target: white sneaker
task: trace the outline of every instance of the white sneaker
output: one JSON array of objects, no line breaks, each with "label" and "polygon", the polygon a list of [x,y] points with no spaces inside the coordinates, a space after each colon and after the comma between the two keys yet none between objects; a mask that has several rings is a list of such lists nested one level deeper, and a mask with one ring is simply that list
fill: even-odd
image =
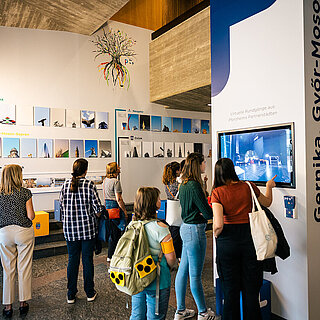
[{"label": "white sneaker", "polygon": [[198,318],[196,319],[201,320],[212,320],[216,319],[215,314],[210,308],[208,308],[206,313],[198,314]]},{"label": "white sneaker", "polygon": [[76,300],[76,295],[71,295],[69,296],[68,294],[67,299],[67,303],[70,304],[74,304]]},{"label": "white sneaker", "polygon": [[95,291],[93,296],[91,297],[87,297],[87,301],[89,302],[93,302],[96,298],[97,294],[97,292]]},{"label": "white sneaker", "polygon": [[107,262],[111,262],[111,258],[107,258]]},{"label": "white sneaker", "polygon": [[174,320],[179,320],[191,318],[195,316],[196,312],[194,310],[188,309],[187,308],[183,311],[176,311],[175,315]]}]

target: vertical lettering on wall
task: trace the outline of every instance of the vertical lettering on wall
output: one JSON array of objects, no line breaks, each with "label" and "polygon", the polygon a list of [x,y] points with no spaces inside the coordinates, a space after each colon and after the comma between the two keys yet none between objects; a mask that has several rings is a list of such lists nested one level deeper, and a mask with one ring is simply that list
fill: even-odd
[{"label": "vertical lettering on wall", "polygon": [[[320,5],[319,0],[313,0],[312,9],[313,7],[312,25],[313,23],[311,42],[311,59],[314,67],[313,70],[313,76],[311,79],[310,84],[312,88],[313,94],[313,103],[310,108],[312,119],[315,123],[319,124],[320,118],[320,49],[320,14]],[[314,184],[315,188],[314,211],[314,218],[316,222],[320,222],[320,136],[314,136],[314,153],[312,158],[314,171]]]}]

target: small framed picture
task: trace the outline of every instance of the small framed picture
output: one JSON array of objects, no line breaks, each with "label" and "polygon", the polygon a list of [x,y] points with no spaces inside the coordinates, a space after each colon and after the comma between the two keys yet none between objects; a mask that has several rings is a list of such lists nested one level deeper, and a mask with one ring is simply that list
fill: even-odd
[{"label": "small framed picture", "polygon": [[69,152],[70,158],[83,158],[84,156],[84,147],[83,140],[70,140],[70,147]]},{"label": "small framed picture", "polygon": [[185,157],[184,148],[184,143],[175,143],[175,157],[183,158]]},{"label": "small framed picture", "polygon": [[57,108],[52,108],[51,111],[50,121],[51,123],[51,127],[65,127],[66,112],[65,109]]},{"label": "small framed picture", "polygon": [[98,141],[96,140],[85,140],[85,158],[96,158],[98,157],[97,153],[98,147]]},{"label": "small framed picture", "polygon": [[48,127],[50,124],[50,108],[44,107],[34,107],[34,126],[39,126]]},{"label": "small framed picture", "polygon": [[93,111],[82,110],[81,113],[81,126],[82,128],[93,129],[95,128],[95,112]]}]

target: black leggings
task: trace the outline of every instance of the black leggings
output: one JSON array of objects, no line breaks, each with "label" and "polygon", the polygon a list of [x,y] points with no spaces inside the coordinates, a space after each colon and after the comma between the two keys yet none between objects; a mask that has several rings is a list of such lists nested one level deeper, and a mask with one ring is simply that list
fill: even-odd
[{"label": "black leggings", "polygon": [[169,228],[173,241],[173,243],[176,255],[177,258],[181,258],[182,248],[182,240],[180,234],[180,227],[176,226],[170,226]]},{"label": "black leggings", "polygon": [[110,258],[111,259],[113,255],[116,248],[118,242],[121,237],[122,233],[120,229],[118,227],[113,221],[114,220],[110,220],[109,227],[110,225],[110,231],[109,229],[110,234],[108,244],[108,258]]},{"label": "black leggings", "polygon": [[262,285],[263,277],[263,273],[262,262],[257,261],[249,224],[225,224],[222,232],[216,240],[217,254],[216,262],[217,264],[217,269],[222,286],[224,297],[223,320],[240,320],[240,291],[242,292],[243,310],[243,314],[244,320],[258,320],[262,319],[259,302],[259,292]]}]

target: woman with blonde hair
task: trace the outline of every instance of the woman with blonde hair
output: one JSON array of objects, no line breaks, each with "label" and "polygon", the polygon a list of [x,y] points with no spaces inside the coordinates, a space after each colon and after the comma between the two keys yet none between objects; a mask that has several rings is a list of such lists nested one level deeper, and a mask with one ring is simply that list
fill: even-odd
[{"label": "woman with blonde hair", "polygon": [[18,279],[19,285],[19,298],[20,304],[19,311],[21,316],[26,315],[29,309],[29,305],[26,301],[31,299],[32,290],[31,289],[32,267],[32,262],[34,243],[34,230],[32,224],[35,215],[32,202],[32,192],[22,186],[22,168],[18,165],[12,164],[4,167],[2,171],[2,175],[0,187],[0,251],[1,261],[3,268],[3,303],[5,307],[2,314],[6,318],[11,318],[13,313],[12,305],[14,298],[14,291],[16,267],[17,266]]},{"label": "woman with blonde hair", "polygon": [[107,164],[106,169],[106,177],[103,182],[103,193],[105,201],[106,208],[108,212],[109,216],[109,231],[108,252],[107,261],[111,261],[111,259],[121,235],[121,231],[123,231],[125,224],[122,223],[124,219],[127,219],[127,212],[124,201],[122,195],[122,190],[120,180],[116,179],[120,173],[120,166],[116,162],[112,162]]},{"label": "woman with blonde hair", "polygon": [[208,203],[206,198],[201,174],[205,172],[206,164],[203,155],[196,153],[191,153],[187,158],[182,173],[182,183],[179,190],[179,197],[182,210],[181,215],[183,222],[180,228],[180,234],[183,242],[182,251],[181,262],[176,276],[175,285],[177,305],[177,310],[175,314],[175,320],[191,318],[195,315],[195,310],[186,309],[185,301],[188,276],[190,279],[190,289],[197,306],[198,312],[198,320],[214,320],[215,316],[212,310],[207,309],[202,285],[202,273],[206,251],[206,236],[205,232],[207,220],[212,218],[213,215],[212,210]]}]

